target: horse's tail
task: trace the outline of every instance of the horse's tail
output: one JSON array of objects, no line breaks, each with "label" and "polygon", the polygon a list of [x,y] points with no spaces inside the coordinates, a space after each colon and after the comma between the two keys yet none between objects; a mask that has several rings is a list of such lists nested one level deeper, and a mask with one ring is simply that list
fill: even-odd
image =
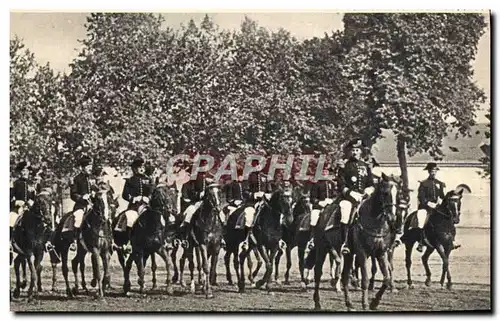
[{"label": "horse's tail", "polygon": [[305,259],[305,263],[304,266],[305,268],[310,270],[311,269],[314,267],[316,259],[316,251],[315,249],[311,251],[310,251]]}]

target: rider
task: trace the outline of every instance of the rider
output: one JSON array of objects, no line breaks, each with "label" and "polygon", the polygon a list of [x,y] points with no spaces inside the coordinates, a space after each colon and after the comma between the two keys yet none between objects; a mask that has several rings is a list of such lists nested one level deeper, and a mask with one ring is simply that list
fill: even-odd
[{"label": "rider", "polygon": [[29,179],[30,177],[30,173],[32,169],[28,162],[24,161],[20,161],[17,165],[15,169],[19,174],[19,178],[13,182],[12,191],[11,203],[11,207],[17,215],[16,217],[22,215],[25,210],[33,205],[35,198],[35,194],[36,192]]},{"label": "rider", "polygon": [[353,220],[352,214],[356,207],[352,205],[359,205],[365,196],[370,196],[374,191],[374,186],[373,176],[369,165],[361,160],[361,156],[363,144],[359,138],[348,143],[346,147],[349,158],[343,167],[339,168],[338,175],[339,191],[343,197],[340,203],[341,217],[341,228],[344,241],[342,245],[342,253],[347,254],[351,252],[348,246],[348,231]]},{"label": "rider", "polygon": [[[422,252],[424,244],[424,228],[428,220],[429,215],[444,199],[446,185],[436,178],[437,172],[439,169],[435,162],[428,163],[424,169],[428,171],[429,175],[427,179],[421,182],[418,191],[418,210],[416,214],[421,237],[417,250],[417,251]],[[453,241],[453,248],[457,248],[460,246]]]},{"label": "rider", "polygon": [[78,163],[80,167],[81,171],[78,175],[74,177],[73,182],[70,187],[70,197],[75,203],[73,209],[73,215],[75,219],[75,225],[76,235],[75,240],[71,245],[70,249],[75,252],[76,248],[76,243],[80,233],[80,225],[83,219],[83,215],[90,209],[91,203],[90,199],[94,196],[97,189],[96,180],[92,172],[93,164],[92,160],[89,156],[85,155],[81,157]]},{"label": "rider", "polygon": [[[316,225],[318,221],[320,214],[327,205],[332,204],[334,199],[336,195],[335,186],[333,182],[329,180],[320,180],[311,186],[310,194],[310,198],[313,209],[311,212],[310,221],[311,237],[307,245],[309,249],[314,249],[314,241]],[[329,170],[324,168],[323,173],[324,177],[329,175]]]},{"label": "rider", "polygon": [[[132,176],[126,180],[121,197],[128,202],[128,206],[127,211],[134,214],[135,217],[140,216],[149,204],[151,195],[153,190],[153,184],[152,179],[145,175],[146,169],[144,165],[144,159],[140,156],[135,158],[130,165],[133,172]],[[130,234],[133,222],[127,222],[127,230]],[[130,239],[129,242],[124,246],[125,250],[130,250]]]},{"label": "rider", "polygon": [[[184,212],[184,219],[180,226],[181,229],[180,234],[181,239],[185,247],[188,247],[187,239],[191,230],[191,221],[193,216],[200,207],[203,201],[205,194],[205,189],[210,183],[206,176],[206,172],[198,172],[197,176],[195,180],[189,180],[187,183],[183,184],[181,191],[182,199],[185,205],[189,204]],[[200,162],[200,166],[205,166],[207,161],[203,160]],[[193,166],[189,166],[188,171],[191,172]]]}]

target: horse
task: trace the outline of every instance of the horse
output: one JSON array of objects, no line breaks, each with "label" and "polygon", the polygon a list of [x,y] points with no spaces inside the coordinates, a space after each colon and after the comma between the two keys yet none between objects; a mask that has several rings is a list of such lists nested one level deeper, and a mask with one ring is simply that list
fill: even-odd
[{"label": "horse", "polygon": [[[253,228],[254,235],[256,240],[256,244],[251,243],[250,249],[242,250],[239,254],[239,262],[240,272],[238,276],[238,284],[239,292],[244,292],[245,287],[244,274],[244,262],[252,247],[257,248],[258,252],[265,264],[266,270],[263,278],[256,282],[256,287],[259,288],[266,284],[266,290],[271,291],[270,284],[272,280],[272,275],[273,263],[278,252],[281,246],[280,242],[282,235],[282,224],[289,226],[293,223],[293,218],[291,209],[292,195],[285,192],[279,186],[272,194],[269,202],[264,202],[260,211],[256,218]],[[229,221],[228,223],[228,232],[229,230]]]},{"label": "horse", "polygon": [[[52,214],[51,210],[52,202],[52,197],[49,192],[43,191],[36,196],[32,207],[25,212],[17,220],[14,226],[12,238],[13,242],[13,251],[17,254],[14,260],[14,266],[16,278],[16,284],[13,294],[14,298],[19,298],[21,285],[19,269],[20,265],[27,261],[30,272],[30,284],[28,290],[28,301],[31,302],[35,298],[37,293],[42,291],[42,281],[41,277],[42,267],[42,262],[44,255],[46,242],[51,237],[52,231]],[[36,289],[34,288],[36,283]]]},{"label": "horse", "polygon": [[[436,250],[442,259],[442,273],[440,283],[443,288],[446,275],[447,279],[447,289],[452,289],[452,283],[451,274],[449,268],[449,256],[453,248],[453,240],[456,234],[455,224],[459,224],[461,212],[462,197],[464,190],[471,194],[471,189],[465,184],[459,184],[456,189],[447,192],[442,202],[429,215],[428,221],[424,228],[424,232],[428,241],[428,245],[422,257],[422,262],[426,272],[425,286],[430,286],[431,278],[431,272],[428,265],[428,260],[431,254]],[[408,288],[413,288],[411,276],[411,257],[414,244],[420,240],[420,231],[417,229],[410,229],[410,224],[416,214],[416,210],[408,216],[404,225],[404,233],[402,237],[402,241],[405,245],[405,256],[407,275],[407,282]]]},{"label": "horse", "polygon": [[[75,277],[75,286],[71,289],[68,277],[68,262],[70,247],[75,241],[78,242],[77,237],[77,229],[80,229],[82,222],[78,228],[74,228],[73,211],[70,211],[63,215],[56,227],[54,234],[54,251],[61,257],[62,265],[62,271],[65,282],[66,290],[66,295],[71,298],[78,293],[78,283],[77,274],[78,266],[80,267],[81,281],[81,285],[83,290],[88,293],[85,280],[85,260],[80,262],[77,254],[72,258],[72,267]],[[112,195],[106,194],[105,206],[107,206],[109,215],[112,218],[116,209]],[[57,263],[52,262],[52,269],[53,274],[52,279],[52,287],[53,291],[56,291],[57,274]]]},{"label": "horse", "polygon": [[[219,215],[221,208],[221,194],[220,185],[216,183],[211,183],[205,189],[205,195],[199,210],[193,217],[192,236],[193,246],[199,249],[199,256],[198,261],[202,266],[205,279],[203,281],[203,290],[207,298],[213,298],[212,288],[213,277],[216,273],[216,268],[223,235],[223,224]],[[210,270],[208,260],[211,259],[210,266]]]},{"label": "horse", "polygon": [[[392,177],[400,184],[398,191],[397,201],[396,218],[394,229],[398,227],[403,227],[404,221],[408,215],[409,201],[409,196],[407,193],[403,193],[402,187],[402,183],[397,177]],[[393,262],[394,252],[398,244],[395,244],[395,233],[393,238],[391,241],[391,245],[387,253],[388,255],[389,266],[390,282],[388,289],[390,292],[397,293],[398,291],[394,285],[394,279],[393,275],[394,267]],[[368,290],[373,292],[375,283],[375,276],[377,272],[377,261],[375,257],[371,256],[371,277],[369,281]],[[355,263],[355,268],[353,271],[353,279],[351,283],[355,288],[359,287],[359,265]],[[411,190],[407,190],[410,192]]]},{"label": "horse", "polygon": [[[96,297],[101,300],[104,300],[104,291],[110,282],[109,263],[112,251],[112,239],[111,224],[107,215],[110,205],[107,201],[108,199],[108,189],[100,185],[100,188],[91,199],[92,203],[90,210],[85,213],[83,219],[82,218],[80,237],[77,244],[77,252],[75,257],[72,262],[75,279],[75,287],[72,294],[78,294],[78,285],[77,268],[79,263],[81,271],[83,271],[85,258],[88,252],[92,255],[93,278],[91,282],[92,287],[97,287]],[[101,267],[103,270],[103,275],[101,275]],[[82,272],[82,285],[84,276]]]},{"label": "horse", "polygon": [[156,253],[165,261],[167,275],[166,282],[166,294],[172,295],[171,278],[170,274],[172,266],[171,258],[168,252],[170,248],[167,238],[166,227],[171,215],[173,216],[176,198],[176,194],[165,185],[158,185],[154,190],[151,196],[150,206],[143,212],[133,224],[130,237],[132,248],[132,252],[127,261],[124,271],[124,282],[123,289],[126,296],[131,288],[130,276],[130,272],[133,261],[135,262],[138,272],[139,279],[140,293],[144,292],[144,267],[147,259],[150,255],[153,260],[153,287],[156,287],[156,264],[153,258]]},{"label": "horse", "polygon": [[[282,238],[286,245],[285,253],[286,255],[286,270],[284,276],[286,285],[290,284],[289,279],[290,270],[292,265],[291,258],[291,252],[294,247],[298,246],[298,262],[301,279],[301,285],[304,290],[313,279],[309,279],[310,275],[310,268],[305,270],[305,259],[308,255],[307,244],[311,237],[311,233],[310,229],[305,227],[309,224],[311,211],[310,195],[302,194],[297,188],[294,193],[296,201],[293,211],[293,224],[288,227],[283,224],[283,231]],[[338,282],[340,278],[341,257],[334,251],[329,251],[331,278],[330,282],[335,291],[338,291]],[[279,285],[279,263],[283,252],[279,251],[276,257],[275,264],[275,280]],[[335,272],[333,268],[334,263],[336,265]]]},{"label": "horse", "polygon": [[[399,184],[392,178],[382,173],[382,177],[375,186],[375,190],[372,196],[367,199],[364,199],[358,208],[358,214],[356,222],[352,225],[349,231],[349,241],[352,252],[344,255],[344,264],[342,274],[342,283],[344,290],[345,302],[348,310],[353,310],[353,306],[349,294],[349,284],[351,272],[353,268],[353,264],[354,254],[361,269],[362,280],[361,284],[362,294],[362,307],[365,311],[368,301],[368,280],[366,263],[368,256],[376,257],[383,274],[383,284],[370,303],[369,308],[374,311],[377,308],[384,293],[390,284],[390,278],[388,254],[395,233],[390,224],[395,221],[398,190]],[[316,308],[319,308],[319,297],[315,297]]]}]

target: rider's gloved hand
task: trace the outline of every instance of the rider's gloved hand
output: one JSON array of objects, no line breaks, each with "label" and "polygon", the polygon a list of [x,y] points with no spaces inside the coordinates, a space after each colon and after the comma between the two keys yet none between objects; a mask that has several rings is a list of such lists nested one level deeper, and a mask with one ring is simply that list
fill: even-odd
[{"label": "rider's gloved hand", "polygon": [[30,199],[31,200],[27,200],[29,201],[27,202],[29,207],[32,207],[34,203],[34,201]]},{"label": "rider's gloved hand", "polygon": [[148,197],[144,196],[143,198],[142,196],[142,201],[146,202],[144,203],[149,203],[149,201],[150,201]]},{"label": "rider's gloved hand", "polygon": [[430,208],[435,209],[437,205],[436,203],[431,202],[427,202],[427,204]]},{"label": "rider's gloved hand", "polygon": [[365,187],[364,194],[368,196],[369,196],[373,194],[375,190],[375,188],[373,187],[367,187],[366,189]]},{"label": "rider's gloved hand", "polygon": [[82,197],[83,200],[89,200],[90,196],[89,194],[84,194]]}]

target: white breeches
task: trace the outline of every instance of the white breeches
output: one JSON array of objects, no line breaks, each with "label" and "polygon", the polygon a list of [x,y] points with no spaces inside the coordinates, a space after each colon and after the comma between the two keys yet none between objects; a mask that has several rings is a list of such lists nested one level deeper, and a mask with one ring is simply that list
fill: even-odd
[{"label": "white breeches", "polygon": [[342,200],[340,203],[341,218],[340,222],[343,224],[348,224],[349,222],[352,209],[352,204],[350,201],[346,200]]},{"label": "white breeches", "polygon": [[137,212],[133,210],[127,210],[124,215],[126,216],[127,220],[127,227],[131,228],[139,216],[138,212]]},{"label": "white breeches", "polygon": [[10,226],[11,228],[14,227],[15,224],[17,220],[20,215],[18,213],[14,212],[10,212],[10,217],[9,222],[10,220]]},{"label": "white breeches", "polygon": [[84,211],[83,209],[79,209],[73,212],[74,219],[75,217],[74,226],[76,228],[80,228],[81,224],[83,219]]},{"label": "white breeches", "polygon": [[426,209],[419,209],[416,214],[417,220],[417,224],[418,228],[423,229],[424,226],[427,221],[428,215],[428,213]]},{"label": "white breeches", "polygon": [[256,211],[255,209],[251,207],[247,207],[244,212],[245,214],[245,226],[247,227],[251,227],[253,222]]},{"label": "white breeches", "polygon": [[323,208],[327,206],[328,205],[333,203],[333,199],[329,198],[326,198],[325,200],[317,202],[319,203],[317,204]]},{"label": "white breeches", "polygon": [[317,222],[319,218],[320,211],[319,209],[315,209],[311,211],[310,224],[312,226],[316,226]]},{"label": "white breeches", "polygon": [[184,211],[185,217],[184,222],[189,223],[190,223],[193,215],[198,209],[201,206],[202,202],[203,201],[199,201],[195,203],[188,206],[188,208]]}]

